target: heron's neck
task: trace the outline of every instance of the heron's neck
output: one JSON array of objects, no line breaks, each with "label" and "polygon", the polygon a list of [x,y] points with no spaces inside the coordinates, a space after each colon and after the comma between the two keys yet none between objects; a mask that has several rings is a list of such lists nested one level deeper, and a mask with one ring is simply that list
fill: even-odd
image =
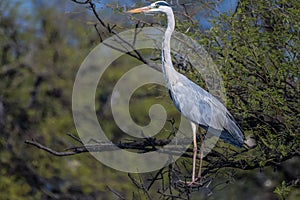
[{"label": "heron's neck", "polygon": [[173,32],[175,27],[175,23],[174,16],[172,10],[169,10],[171,11],[166,13],[167,17],[168,25],[166,30],[164,36],[162,44],[162,70],[164,74],[165,79],[167,84],[168,89],[169,88],[169,84],[171,84],[171,80],[173,80],[169,78],[176,72],[173,66],[171,56],[170,48],[170,44],[171,36]]}]

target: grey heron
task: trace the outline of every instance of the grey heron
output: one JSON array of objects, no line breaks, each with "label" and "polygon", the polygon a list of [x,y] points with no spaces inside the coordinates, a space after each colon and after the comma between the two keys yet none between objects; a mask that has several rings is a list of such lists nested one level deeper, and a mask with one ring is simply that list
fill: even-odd
[{"label": "grey heron", "polygon": [[162,69],[166,83],[166,87],[175,106],[181,113],[186,118],[190,121],[193,133],[193,143],[194,147],[193,152],[193,163],[192,180],[190,184],[194,184],[196,180],[201,177],[201,168],[203,155],[200,148],[201,155],[200,156],[200,161],[198,175],[197,179],[195,177],[196,160],[198,151],[197,150],[196,134],[198,125],[214,134],[219,133],[222,140],[237,147],[241,147],[244,143],[245,137],[233,117],[222,103],[215,97],[180,73],[175,70],[172,63],[170,45],[171,36],[175,27],[174,15],[172,9],[168,3],[164,1],[158,1],[148,6],[134,9],[127,11],[130,13],[138,13],[142,12],[146,13],[153,12],[161,12],[166,14],[168,24],[162,42]]}]

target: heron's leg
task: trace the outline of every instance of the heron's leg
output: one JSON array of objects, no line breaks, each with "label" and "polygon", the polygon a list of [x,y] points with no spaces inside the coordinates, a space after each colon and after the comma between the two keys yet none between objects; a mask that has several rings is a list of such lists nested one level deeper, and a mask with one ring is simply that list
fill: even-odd
[{"label": "heron's leg", "polygon": [[195,181],[195,172],[196,164],[197,148],[197,144],[196,137],[197,125],[192,122],[191,123],[193,134],[193,147],[194,145],[193,150],[193,160],[192,175],[192,183],[196,182]]},{"label": "heron's leg", "polygon": [[204,142],[203,137],[201,131],[200,134],[200,140],[201,144],[200,149],[200,161],[199,165],[198,178],[201,178],[201,174],[203,161],[203,156],[204,146]]}]

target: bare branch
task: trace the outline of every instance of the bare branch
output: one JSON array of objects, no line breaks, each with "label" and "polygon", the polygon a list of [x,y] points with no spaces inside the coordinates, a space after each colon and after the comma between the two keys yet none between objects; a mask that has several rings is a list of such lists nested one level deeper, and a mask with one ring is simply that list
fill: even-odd
[{"label": "bare branch", "polygon": [[[75,0],[70,0],[72,1],[79,4],[89,4],[90,7],[94,15],[103,28],[107,30],[107,32],[113,35],[119,40],[119,44],[124,44],[128,46],[128,48],[123,49],[117,48],[111,45],[105,43],[103,44],[115,50],[125,53],[130,56],[137,59],[138,60],[145,64],[150,65],[148,66],[156,70],[160,71],[162,70],[158,68],[154,65],[148,64],[150,63],[146,60],[144,58],[140,52],[135,48],[135,38],[132,44],[121,37],[118,35],[120,34],[113,29],[117,26],[115,25],[114,24],[111,28],[110,24],[104,22],[99,15],[96,10],[96,6],[93,2],[92,0],[81,1]],[[97,33],[100,39],[100,42],[103,42],[103,39],[98,28],[97,27],[96,23],[94,26]],[[140,32],[136,31],[135,30],[135,34],[137,34]],[[143,27],[142,25],[141,29]],[[136,36],[137,35],[133,36],[136,37]]]},{"label": "bare branch", "polygon": [[112,189],[108,186],[107,185],[108,190],[117,196],[119,199],[123,200],[127,199],[125,198],[120,194],[114,190]]},{"label": "bare branch", "polygon": [[[45,146],[38,142],[34,140],[25,140],[26,144],[32,145],[49,153],[56,156],[68,156],[88,152],[114,151],[122,149],[127,149],[136,150],[140,152],[140,153],[144,153],[158,150],[162,153],[179,156],[183,153],[181,153],[184,149],[178,145],[168,145],[171,146],[165,149],[166,150],[161,150],[161,147],[170,143],[171,139],[158,140],[146,138],[146,139],[139,141],[134,141],[115,144],[111,142],[107,143],[97,141],[95,144],[86,144],[83,146],[75,147],[71,147],[64,150],[66,151],[56,151],[50,148]],[[79,141],[79,138],[69,133],[68,135],[74,139],[74,140]],[[185,153],[181,156],[190,158],[193,156],[188,153]],[[192,141],[186,140],[181,140],[182,144],[188,144]]]},{"label": "bare branch", "polygon": [[71,137],[73,139],[81,144],[82,144],[84,143],[80,140],[81,139],[77,137],[71,133],[67,133],[67,135]]},{"label": "bare branch", "polygon": [[138,189],[142,190],[147,197],[147,199],[150,199],[151,200],[152,198],[148,191],[148,190],[142,182],[141,177],[139,181],[134,178],[129,172],[128,174],[128,176],[131,180],[133,184],[134,182],[134,184]]},{"label": "bare branch", "polygon": [[25,143],[28,144],[32,145],[47,152],[56,156],[67,156],[74,155],[79,153],[86,152],[86,151],[77,152],[73,151],[58,152],[53,150],[52,149],[41,144],[33,140],[25,140]]},{"label": "bare branch", "polygon": [[89,0],[81,1],[77,0],[70,0],[78,4],[87,4],[91,1]]}]

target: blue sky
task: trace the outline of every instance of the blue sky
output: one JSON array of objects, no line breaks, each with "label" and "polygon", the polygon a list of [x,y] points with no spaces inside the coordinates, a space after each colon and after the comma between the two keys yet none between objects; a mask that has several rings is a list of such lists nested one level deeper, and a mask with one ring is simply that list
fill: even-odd
[{"label": "blue sky", "polygon": [[238,0],[211,0],[211,2],[215,2],[215,8],[207,12],[207,10],[200,11],[196,16],[196,17],[199,21],[200,25],[203,29],[209,29],[213,26],[212,25],[210,22],[213,18],[218,16],[221,14],[227,14],[229,15],[233,13],[236,9],[238,5]]},{"label": "blue sky", "polygon": [[[186,3],[184,4],[195,3],[201,5],[201,2],[203,2],[202,4],[210,4],[210,9],[203,9],[198,12],[195,17],[198,19],[201,28],[205,30],[205,29],[209,29],[213,26],[210,22],[213,18],[218,16],[221,14],[229,14],[233,13],[236,9],[238,4],[238,0],[204,0],[200,1],[186,0],[174,0],[172,1],[171,0],[167,1],[167,2],[175,4],[179,3],[180,4]],[[121,6],[135,6],[134,3],[136,1],[130,0],[125,1],[113,0],[101,0],[100,2],[104,4],[106,3],[110,3],[111,4],[115,3]],[[144,4],[146,5],[155,1],[148,1],[144,0],[139,3],[140,5]]]},{"label": "blue sky", "polygon": [[[195,17],[198,19],[201,28],[205,30],[205,29],[209,29],[213,26],[210,22],[213,18],[218,16],[221,14],[229,14],[235,11],[238,4],[238,0],[204,0],[200,1],[184,0],[175,0],[171,1],[167,1],[167,2],[175,4],[180,3],[178,4],[187,3],[185,4],[193,3],[197,3],[199,6],[202,2],[203,5],[208,3],[210,4],[210,8],[209,9],[205,9],[205,8],[199,10]],[[103,4],[116,4],[123,7],[134,7],[136,1],[132,0],[121,1],[119,0],[95,0],[93,1],[97,2],[98,7],[102,7]],[[25,11],[32,12],[34,7],[33,4],[47,4],[48,1],[44,0],[37,0],[27,1],[13,0],[16,1],[21,2],[21,8]],[[146,5],[155,1],[151,1],[143,0],[139,2],[139,6],[142,5]],[[70,0],[66,0],[64,1],[68,1]]]}]

